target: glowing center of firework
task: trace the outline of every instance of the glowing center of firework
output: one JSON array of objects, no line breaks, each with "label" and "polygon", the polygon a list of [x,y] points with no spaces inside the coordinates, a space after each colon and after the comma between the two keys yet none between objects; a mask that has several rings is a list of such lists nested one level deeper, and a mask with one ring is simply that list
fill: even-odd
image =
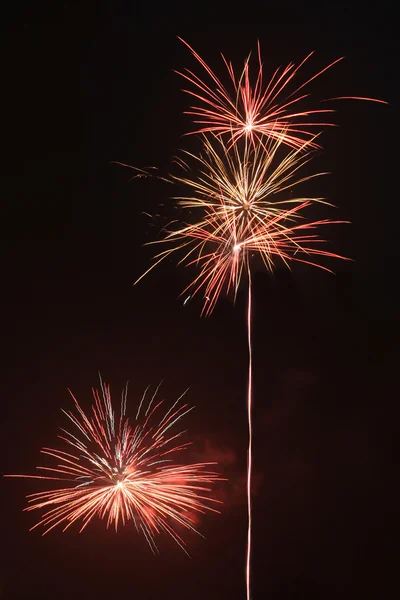
[{"label": "glowing center of firework", "polygon": [[233,251],[236,253],[238,253],[241,249],[241,245],[239,244],[235,244],[233,247]]},{"label": "glowing center of firework", "polygon": [[116,484],[116,488],[118,489],[122,489],[124,486],[124,485],[122,481],[118,481]]},{"label": "glowing center of firework", "polygon": [[253,128],[253,124],[251,123],[247,123],[249,124],[246,124],[245,128],[244,128],[247,133],[251,132]]}]

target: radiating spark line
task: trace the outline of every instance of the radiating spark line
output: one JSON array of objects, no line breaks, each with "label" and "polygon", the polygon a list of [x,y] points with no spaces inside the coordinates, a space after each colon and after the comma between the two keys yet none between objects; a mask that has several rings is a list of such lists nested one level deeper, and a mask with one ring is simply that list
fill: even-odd
[{"label": "radiating spark line", "polygon": [[[212,485],[221,478],[208,468],[215,463],[177,464],[175,458],[179,452],[185,451],[191,443],[182,441],[183,431],[169,436],[165,435],[168,430],[176,425],[193,407],[179,404],[187,389],[166,413],[161,409],[164,400],[152,405],[161,384],[156,389],[150,400],[143,422],[138,421],[139,413],[149,387],[142,397],[137,414],[136,425],[133,430],[126,415],[127,387],[123,390],[119,420],[115,418],[115,412],[112,405],[110,388],[100,380],[101,394],[93,388],[94,401],[90,413],[85,413],[71,392],[77,414],[64,411],[79,431],[91,444],[86,445],[77,437],[67,432],[67,437],[58,436],[72,448],[72,452],[44,447],[41,452],[57,461],[57,466],[40,466],[36,468],[52,475],[5,475],[5,477],[18,477],[63,482],[67,487],[29,494],[27,511],[44,509],[41,519],[30,529],[44,526],[44,535],[57,526],[63,526],[63,532],[76,522],[81,521],[80,531],[84,530],[94,517],[106,520],[107,527],[114,525],[117,532],[119,524],[125,525],[127,521],[133,520],[137,529],[142,531],[152,551],[157,552],[155,536],[163,532],[169,535],[187,553],[184,540],[176,530],[177,526],[197,532],[189,511],[203,514],[210,511],[220,513],[213,505],[221,503],[210,496]],[[168,459],[162,458],[168,454]]]},{"label": "radiating spark line", "polygon": [[158,385],[155,391],[152,396],[145,413],[145,416],[147,416],[150,410],[154,400],[157,395],[157,394],[162,383],[162,380]]},{"label": "radiating spark line", "polygon": [[148,390],[149,390],[150,386],[151,385],[148,385],[145,390],[143,394],[140,402],[138,408],[136,415],[136,420],[138,419],[141,408],[145,398]]}]

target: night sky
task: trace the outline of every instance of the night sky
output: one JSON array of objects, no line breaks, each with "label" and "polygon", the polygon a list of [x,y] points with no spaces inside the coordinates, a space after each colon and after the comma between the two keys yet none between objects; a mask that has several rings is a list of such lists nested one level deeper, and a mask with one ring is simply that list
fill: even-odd
[{"label": "night sky", "polygon": [[[117,399],[127,379],[130,383],[128,406],[133,411],[145,387],[163,380],[163,394],[171,401],[190,385],[189,399],[196,407],[185,422],[195,443],[191,457],[215,458],[228,482],[218,485],[217,496],[224,501],[222,516],[206,515],[198,525],[206,539],[187,535],[191,560],[169,539],[159,539],[160,556],[155,557],[131,524],[117,534],[98,520],[80,536],[77,528],[41,537],[41,531],[28,532],[38,514],[24,513],[25,495],[42,489],[35,481],[2,479],[0,597],[6,599],[128,598],[190,600],[243,599],[246,528],[245,482],[247,429],[245,401],[247,356],[245,323],[246,289],[240,289],[235,306],[230,298],[221,300],[211,318],[200,319],[201,299],[184,304],[180,293],[192,274],[168,261],[133,288],[132,283],[150,264],[151,251],[142,245],[156,237],[160,226],[170,217],[169,187],[156,181],[130,180],[131,172],[111,163],[116,160],[140,167],[154,164],[164,172],[181,148],[196,152],[198,141],[182,135],[191,128],[189,117],[182,114],[190,102],[174,69],[198,66],[176,36],[184,37],[219,74],[224,75],[221,51],[239,67],[259,38],[266,72],[317,51],[307,75],[343,54],[347,58],[310,87],[316,98],[346,95],[373,96],[387,100],[390,106],[346,101],[336,103],[335,127],[323,134],[324,151],[316,161],[317,168],[332,172],[316,186],[336,207],[323,216],[353,221],[329,231],[330,249],[355,259],[348,263],[330,263],[337,275],[300,267],[269,276],[254,266],[254,508],[253,597],[281,599],[386,598],[397,596],[393,440],[399,424],[397,374],[399,359],[397,184],[398,163],[398,33],[394,8],[386,9],[382,2],[358,12],[332,3],[269,6],[219,9],[192,4],[157,7],[155,2],[112,2],[107,10],[93,2],[20,4],[3,15],[1,40],[2,124],[2,282],[1,473],[32,473],[39,462],[39,448],[56,444],[58,428],[67,424],[60,408],[71,408],[67,387],[88,407],[99,370]],[[151,222],[142,211],[162,215]]]}]

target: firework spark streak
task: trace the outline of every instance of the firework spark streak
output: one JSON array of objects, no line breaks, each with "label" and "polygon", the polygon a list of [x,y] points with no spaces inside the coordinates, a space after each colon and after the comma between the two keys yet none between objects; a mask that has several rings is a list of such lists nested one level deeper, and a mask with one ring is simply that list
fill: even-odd
[{"label": "firework spark streak", "polygon": [[[331,109],[317,109],[313,110],[301,108],[303,101],[309,97],[309,93],[304,93],[304,89],[313,81],[344,58],[340,57],[320,70],[290,93],[290,87],[300,70],[314,53],[310,52],[298,66],[292,63],[283,68],[278,68],[268,82],[264,84],[260,47],[258,43],[258,73],[253,84],[250,80],[250,55],[246,60],[241,74],[237,78],[232,64],[222,55],[233,89],[232,94],[207,64],[186,41],[179,38],[188,48],[206,73],[210,81],[210,86],[190,69],[177,73],[190,83],[193,89],[183,89],[198,103],[185,112],[193,118],[193,122],[200,127],[190,134],[210,132],[222,135],[227,135],[231,144],[235,144],[242,137],[250,138],[253,142],[262,142],[263,138],[280,139],[291,148],[298,148],[315,135],[309,131],[319,130],[324,126],[333,126],[332,122],[315,121],[315,117],[322,116],[335,112]],[[387,104],[384,100],[355,96],[341,96],[330,100],[348,99],[369,101]]]},{"label": "firework spark streak", "polygon": [[184,431],[174,432],[178,423],[192,408],[181,402],[185,391],[167,411],[162,410],[163,402],[157,400],[158,387],[146,405],[147,388],[141,400],[136,416],[136,424],[132,427],[126,414],[127,386],[122,395],[120,414],[118,418],[112,406],[110,388],[100,380],[101,392],[93,389],[94,402],[90,413],[86,414],[72,394],[76,410],[65,412],[77,430],[74,434],[62,429],[63,434],[58,437],[72,449],[68,452],[59,449],[43,448],[41,453],[56,459],[57,465],[36,467],[48,475],[8,475],[4,476],[65,482],[65,487],[27,495],[29,505],[25,510],[45,510],[40,521],[30,529],[41,526],[45,528],[43,535],[60,524],[64,531],[77,521],[81,521],[80,533],[95,516],[106,520],[107,528],[113,524],[117,532],[119,524],[132,520],[138,532],[142,532],[153,552],[158,552],[154,537],[162,532],[171,536],[186,553],[184,541],[176,529],[189,529],[198,533],[194,526],[194,513],[219,512],[214,506],[221,503],[210,496],[211,487],[221,477],[209,468],[217,463],[176,464],[175,456],[186,449],[191,443],[183,441]]}]

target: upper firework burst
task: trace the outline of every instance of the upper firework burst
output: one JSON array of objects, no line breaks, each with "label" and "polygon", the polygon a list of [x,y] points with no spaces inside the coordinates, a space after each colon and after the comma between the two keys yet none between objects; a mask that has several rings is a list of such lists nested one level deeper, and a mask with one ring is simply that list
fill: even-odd
[{"label": "upper firework burst", "polygon": [[180,402],[184,394],[165,412],[162,408],[163,402],[156,399],[158,390],[146,401],[147,388],[138,407],[135,426],[131,426],[126,413],[127,388],[123,391],[120,414],[116,415],[112,405],[110,388],[101,381],[101,393],[93,388],[94,403],[90,411],[86,414],[72,394],[75,405],[75,412],[65,412],[72,422],[76,430],[72,434],[64,429],[59,438],[70,448],[69,452],[59,449],[43,448],[41,453],[56,459],[59,464],[36,467],[49,475],[6,475],[6,477],[19,477],[63,482],[65,487],[28,495],[29,505],[25,510],[46,509],[41,520],[30,529],[43,525],[46,533],[60,524],[64,531],[77,521],[81,522],[81,532],[94,517],[107,520],[107,527],[113,523],[116,531],[120,522],[134,521],[137,531],[143,533],[153,551],[157,551],[155,535],[165,531],[184,549],[185,544],[177,528],[194,530],[195,514],[207,511],[220,512],[212,506],[220,502],[210,497],[211,486],[219,479],[218,473],[208,470],[213,463],[180,464],[176,462],[176,455],[187,448],[191,443],[183,440],[183,431],[174,432],[181,418],[193,409]]},{"label": "upper firework burst", "polygon": [[[304,108],[304,100],[310,96],[304,91],[306,86],[344,58],[338,58],[290,91],[292,85],[299,71],[312,55],[313,51],[298,65],[291,63],[285,67],[276,69],[271,79],[266,83],[263,78],[263,65],[261,60],[260,47],[258,43],[258,74],[253,82],[249,72],[250,55],[246,60],[242,72],[237,77],[231,62],[222,57],[231,80],[232,92],[227,88],[202,58],[193,49],[187,42],[179,38],[190,50],[209,77],[209,84],[189,69],[177,73],[187,80],[193,87],[184,91],[195,98],[196,103],[185,113],[193,116],[193,121],[198,127],[192,134],[210,132],[228,137],[230,144],[234,144],[243,137],[250,139],[253,143],[266,137],[272,140],[281,140],[291,148],[301,148],[306,140],[310,140],[323,126],[332,126],[331,122],[324,122],[324,115],[335,112],[331,109],[316,109]],[[334,99],[355,99],[386,103],[380,100],[355,96],[343,97]]]}]

